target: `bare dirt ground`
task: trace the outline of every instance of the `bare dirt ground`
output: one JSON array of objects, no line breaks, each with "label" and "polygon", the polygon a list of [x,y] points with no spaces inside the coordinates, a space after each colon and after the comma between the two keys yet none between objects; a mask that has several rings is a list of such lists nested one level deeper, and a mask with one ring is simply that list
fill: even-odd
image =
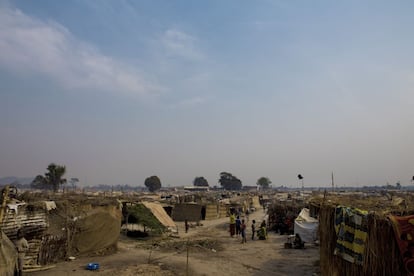
[{"label": "bare dirt ground", "polygon": [[[256,276],[263,275],[310,275],[318,275],[319,248],[311,244],[306,244],[306,249],[287,249],[283,247],[288,237],[269,232],[267,240],[251,240],[250,221],[256,219],[256,224],[260,224],[264,216],[264,212],[260,210],[251,214],[247,226],[248,239],[246,244],[241,244],[241,238],[237,237],[231,238],[228,231],[228,218],[219,219],[211,221],[202,221],[202,226],[191,227],[188,233],[185,233],[183,223],[178,223],[179,235],[173,238],[156,240],[138,240],[128,238],[122,235],[118,243],[118,253],[106,256],[82,257],[73,261],[59,263],[53,268],[45,271],[31,272],[26,275],[92,275],[96,273],[100,275],[114,275],[121,276],[144,275],[162,276],[177,275],[252,275]],[[99,263],[100,268],[95,271],[86,270],[86,265],[91,262]]]}]

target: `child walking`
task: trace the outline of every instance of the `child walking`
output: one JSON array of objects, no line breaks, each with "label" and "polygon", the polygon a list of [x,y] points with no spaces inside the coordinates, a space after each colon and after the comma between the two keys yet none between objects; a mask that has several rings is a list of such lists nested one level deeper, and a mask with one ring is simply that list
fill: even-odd
[{"label": "child walking", "polygon": [[246,235],[246,226],[245,221],[243,218],[241,222],[241,227],[240,227],[241,229],[242,243],[246,243],[247,242]]}]

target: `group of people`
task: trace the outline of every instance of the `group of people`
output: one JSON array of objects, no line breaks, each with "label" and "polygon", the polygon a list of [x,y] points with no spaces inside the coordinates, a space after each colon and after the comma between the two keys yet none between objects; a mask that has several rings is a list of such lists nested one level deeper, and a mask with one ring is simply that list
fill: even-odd
[{"label": "group of people", "polygon": [[294,233],[294,221],[295,217],[291,215],[287,215],[278,213],[274,213],[270,215],[269,219],[270,223],[272,226],[271,230],[277,232],[278,232],[282,235],[286,234],[290,235]]},{"label": "group of people", "polygon": [[253,241],[255,239],[255,235],[257,232],[257,236],[259,240],[266,240],[267,236],[266,223],[264,219],[260,225],[258,230],[256,230],[256,224],[255,220],[252,220],[252,226],[251,224],[252,231],[252,235],[251,237]]},{"label": "group of people", "polygon": [[[230,236],[232,237],[237,236],[241,236],[242,240],[242,244],[247,242],[246,231],[247,225],[246,227],[246,222],[244,219],[240,219],[240,216],[232,212],[231,214],[230,212]],[[254,240],[257,232],[257,237],[260,239],[266,239],[267,235],[266,230],[266,223],[264,220],[261,224],[258,230],[256,228],[256,221],[252,219],[251,228],[251,239]]]},{"label": "group of people", "polygon": [[[230,212],[230,237],[238,236],[236,237],[241,236],[242,240],[242,244],[247,242],[246,232],[246,228],[247,228],[245,219],[240,219],[240,216],[235,214],[234,212]],[[264,219],[257,230],[256,226],[256,222],[253,218],[251,225],[251,239],[255,241],[256,235],[259,240],[267,240],[267,229],[266,222]],[[297,232],[293,241],[292,247],[296,249],[303,249],[305,243]]]}]

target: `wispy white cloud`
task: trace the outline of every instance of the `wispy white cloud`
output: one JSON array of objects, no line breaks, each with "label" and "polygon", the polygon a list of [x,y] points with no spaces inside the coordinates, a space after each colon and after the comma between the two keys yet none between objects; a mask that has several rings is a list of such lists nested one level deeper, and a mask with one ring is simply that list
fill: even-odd
[{"label": "wispy white cloud", "polygon": [[48,77],[67,88],[78,89],[92,89],[110,91],[141,97],[153,96],[158,94],[164,89],[154,81],[149,81],[147,76],[135,68],[112,57],[103,54],[93,46],[78,39],[65,27],[55,22],[42,20],[28,16],[20,11],[5,7],[0,7],[0,67],[22,74],[40,74]]},{"label": "wispy white cloud", "polygon": [[183,106],[191,106],[200,104],[206,101],[204,100],[206,99],[199,97],[196,97],[192,98],[186,99],[180,102],[180,105]]},{"label": "wispy white cloud", "polygon": [[200,60],[204,58],[204,56],[201,51],[197,49],[196,44],[197,39],[195,37],[175,28],[170,28],[164,32],[160,40],[163,46],[166,51],[167,55],[173,56],[177,56],[188,59],[193,60]]},{"label": "wispy white cloud", "polygon": [[193,97],[182,99],[176,102],[169,105],[168,106],[169,108],[174,109],[190,108],[204,104],[206,102],[206,98],[205,98],[197,96]]}]

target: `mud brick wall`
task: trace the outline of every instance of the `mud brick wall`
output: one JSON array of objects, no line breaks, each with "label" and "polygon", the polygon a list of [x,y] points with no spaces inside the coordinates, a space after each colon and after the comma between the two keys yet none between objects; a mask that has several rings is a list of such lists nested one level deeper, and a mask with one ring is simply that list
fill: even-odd
[{"label": "mud brick wall", "polygon": [[172,217],[174,221],[185,221],[186,219],[189,221],[200,221],[201,219],[201,212],[202,206],[197,204],[178,204],[174,206],[172,213]]}]

